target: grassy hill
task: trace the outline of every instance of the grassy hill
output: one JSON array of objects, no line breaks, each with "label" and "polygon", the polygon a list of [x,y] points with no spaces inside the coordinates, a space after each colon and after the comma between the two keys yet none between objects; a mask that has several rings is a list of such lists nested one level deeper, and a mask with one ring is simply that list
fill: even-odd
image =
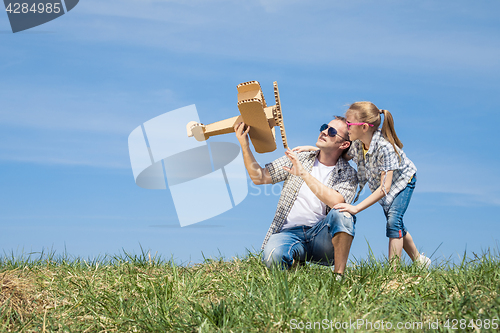
[{"label": "grassy hill", "polygon": [[371,257],[350,264],[342,281],[335,281],[329,268],[313,265],[305,265],[289,271],[269,270],[260,261],[260,256],[250,253],[246,257],[229,260],[207,260],[202,264],[184,267],[146,254],[103,258],[90,261],[43,255],[36,259],[0,258],[0,332],[223,332],[376,331],[491,332],[500,331],[500,256],[489,251],[463,260],[460,264],[442,263],[427,269],[404,263],[394,271],[388,263]]}]

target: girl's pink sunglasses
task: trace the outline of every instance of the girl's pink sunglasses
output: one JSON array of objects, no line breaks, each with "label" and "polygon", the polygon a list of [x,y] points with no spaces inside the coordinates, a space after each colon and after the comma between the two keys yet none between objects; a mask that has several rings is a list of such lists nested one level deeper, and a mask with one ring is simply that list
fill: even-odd
[{"label": "girl's pink sunglasses", "polygon": [[351,125],[362,125],[366,124],[370,126],[371,127],[375,126],[373,124],[365,123],[350,123],[346,121],[346,122],[348,129],[349,129]]}]

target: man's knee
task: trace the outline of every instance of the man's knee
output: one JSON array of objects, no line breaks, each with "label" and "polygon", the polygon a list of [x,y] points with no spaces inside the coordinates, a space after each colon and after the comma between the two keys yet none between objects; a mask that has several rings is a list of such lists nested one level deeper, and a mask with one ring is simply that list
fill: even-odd
[{"label": "man's knee", "polygon": [[271,263],[276,259],[272,256],[276,254],[276,248],[274,247],[271,248],[268,243],[266,245],[263,252],[263,256],[262,260],[264,264],[266,264],[267,267],[270,267]]},{"label": "man's knee", "polygon": [[334,219],[335,219],[339,218],[342,213],[341,214],[338,210],[334,209],[331,209],[327,215],[327,218]]},{"label": "man's knee", "polygon": [[292,258],[292,263],[288,263],[289,260],[287,256],[282,247],[274,247],[265,245],[267,246],[264,249],[262,261],[268,268],[277,267],[284,269],[289,268],[293,262]]},{"label": "man's knee", "polygon": [[327,216],[327,221],[332,238],[338,233],[345,233],[353,238],[355,234],[355,224],[356,220],[355,216],[354,216],[347,212],[340,212],[334,209],[331,209]]}]

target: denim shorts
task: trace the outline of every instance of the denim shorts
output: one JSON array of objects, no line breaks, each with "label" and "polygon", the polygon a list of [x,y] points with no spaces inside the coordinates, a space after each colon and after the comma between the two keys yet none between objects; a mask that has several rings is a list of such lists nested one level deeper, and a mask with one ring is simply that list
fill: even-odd
[{"label": "denim shorts", "polygon": [[322,221],[320,221],[313,226],[298,226],[288,229],[284,229],[280,232],[272,235],[269,240],[264,249],[263,256],[263,262],[269,267],[276,265],[282,268],[291,268],[294,262],[303,262],[308,261],[318,263],[324,265],[334,265],[334,249],[332,243],[332,239],[335,234],[339,232],[344,232],[354,237],[356,218],[348,213],[341,213],[336,210],[332,209]]},{"label": "denim shorts", "polygon": [[389,238],[399,238],[403,237],[407,234],[407,230],[403,222],[403,216],[406,211],[415,188],[416,182],[416,174],[414,174],[410,181],[407,185],[405,189],[400,192],[395,198],[390,206],[387,211],[384,210],[385,215],[387,220],[386,229],[386,236]]}]

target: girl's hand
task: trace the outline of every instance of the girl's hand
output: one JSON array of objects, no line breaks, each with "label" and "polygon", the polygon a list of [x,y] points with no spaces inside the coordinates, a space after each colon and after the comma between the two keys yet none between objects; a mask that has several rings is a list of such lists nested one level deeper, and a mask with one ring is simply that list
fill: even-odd
[{"label": "girl's hand", "polygon": [[288,148],[285,152],[285,154],[289,159],[292,163],[294,167],[290,168],[284,166],[283,169],[292,174],[296,176],[302,177],[307,172],[303,167],[301,163],[297,158],[296,153],[295,153],[291,150]]},{"label": "girl's hand", "polygon": [[319,150],[319,148],[312,146],[298,146],[292,149],[292,151],[296,153],[312,151]]},{"label": "girl's hand", "polygon": [[333,209],[339,210],[339,212],[348,212],[353,215],[356,215],[359,211],[359,209],[355,206],[345,203],[339,203],[334,206]]}]

